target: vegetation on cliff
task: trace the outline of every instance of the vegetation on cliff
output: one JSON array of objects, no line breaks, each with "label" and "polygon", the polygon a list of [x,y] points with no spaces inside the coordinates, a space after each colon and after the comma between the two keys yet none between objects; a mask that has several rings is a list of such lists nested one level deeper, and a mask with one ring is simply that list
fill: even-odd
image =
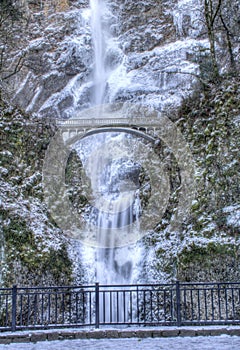
[{"label": "vegetation on cliff", "polygon": [[32,118],[1,100],[0,108],[1,142],[0,153],[1,157],[0,172],[1,194],[0,208],[1,224],[0,234],[1,254],[1,283],[8,287],[14,283],[22,285],[37,285],[70,284],[72,275],[72,269],[67,250],[67,241],[63,236],[61,230],[57,228],[50,218],[46,207],[43,202],[42,182],[42,165],[45,151],[55,128],[53,124],[49,121]]},{"label": "vegetation on cliff", "polygon": [[[184,102],[180,113],[180,118],[177,122],[189,144],[194,158],[196,169],[197,193],[189,219],[179,238],[184,242],[185,236],[195,237],[196,240],[182,250],[179,257],[179,278],[195,280],[223,280],[239,280],[240,255],[239,251],[240,243],[240,175],[239,170],[240,158],[239,154],[240,144],[240,81],[238,76],[224,76],[220,84],[212,85],[210,89]],[[202,244],[197,242],[197,236],[207,240]]]}]

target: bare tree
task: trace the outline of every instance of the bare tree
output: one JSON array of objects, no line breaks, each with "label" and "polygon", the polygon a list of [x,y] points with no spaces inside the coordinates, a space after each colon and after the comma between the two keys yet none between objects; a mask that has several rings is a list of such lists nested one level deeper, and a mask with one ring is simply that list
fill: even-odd
[{"label": "bare tree", "polygon": [[0,5],[0,94],[3,89],[3,83],[12,76],[19,72],[23,65],[25,54],[23,47],[24,36],[21,35],[21,30],[23,30],[23,27],[27,25],[27,19],[24,15],[22,6],[22,2],[18,2],[11,0],[1,0]]},{"label": "bare tree", "polygon": [[237,2],[233,1],[229,2],[224,0],[204,0],[204,16],[207,29],[207,32],[210,44],[210,54],[212,63],[213,71],[213,75],[215,79],[219,80],[219,70],[216,53],[216,45],[220,35],[225,38],[225,45],[227,49],[228,54],[230,63],[230,68],[232,71],[236,71],[236,64],[234,56],[233,45],[234,37],[239,37],[240,32],[239,27],[238,21],[239,21],[237,8],[235,12],[234,6],[234,2],[237,7]]},{"label": "bare tree", "polygon": [[216,33],[215,29],[216,21],[218,17],[222,3],[222,0],[218,0],[216,6],[214,6],[214,0],[204,0],[204,14],[207,28],[207,32],[209,40],[210,46],[210,51],[213,68],[214,77],[218,79],[219,77],[219,71],[216,56]]},{"label": "bare tree", "polygon": [[237,3],[237,1],[230,3],[223,0],[223,2],[219,12],[219,29],[223,35],[225,39],[227,49],[230,63],[230,69],[235,73],[237,68],[236,65],[236,60],[234,54],[234,44],[239,44],[240,30],[239,12],[240,8],[240,3]]}]

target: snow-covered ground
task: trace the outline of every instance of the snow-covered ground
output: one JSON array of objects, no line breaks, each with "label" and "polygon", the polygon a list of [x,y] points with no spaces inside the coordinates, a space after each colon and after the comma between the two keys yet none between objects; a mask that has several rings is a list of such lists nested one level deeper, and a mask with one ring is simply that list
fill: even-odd
[{"label": "snow-covered ground", "polygon": [[235,336],[221,335],[223,336],[203,337],[202,336],[196,337],[152,338],[140,339],[136,338],[126,339],[90,339],[76,340],[54,341],[49,341],[34,343],[25,343],[19,344],[15,343],[8,345],[0,345],[0,350],[54,350],[60,350],[64,349],[69,350],[106,350],[110,349],[119,350],[146,350],[144,349],[153,350],[163,350],[171,348],[175,350],[240,350],[240,337]]}]

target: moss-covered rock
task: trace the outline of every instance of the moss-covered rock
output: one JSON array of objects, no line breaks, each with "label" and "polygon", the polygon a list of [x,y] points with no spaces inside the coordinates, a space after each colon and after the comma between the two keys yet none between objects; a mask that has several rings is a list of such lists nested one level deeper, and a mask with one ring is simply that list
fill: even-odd
[{"label": "moss-covered rock", "polygon": [[192,207],[191,219],[190,219],[193,230],[198,233],[203,231],[209,223],[205,218],[209,217],[216,227],[215,231],[227,233],[229,235],[239,235],[239,230],[226,224],[227,219],[224,208],[230,205],[240,203],[240,178],[239,167],[240,131],[238,118],[240,107],[240,83],[238,79],[225,78],[220,86],[212,86],[212,89],[200,97],[200,99],[192,99],[187,101],[180,112],[181,118],[179,125],[190,146],[196,165],[197,197]]},{"label": "moss-covered rock", "polygon": [[[239,281],[239,275],[240,259],[239,255],[240,239],[240,174],[239,170],[240,158],[239,154],[240,144],[240,120],[239,116],[240,108],[240,80],[236,77],[224,77],[221,84],[212,86],[209,90],[201,93],[192,98],[185,101],[175,123],[180,129],[190,148],[195,165],[196,192],[188,217],[182,218],[182,222],[175,231],[171,230],[171,221],[178,204],[178,194],[176,190],[181,187],[178,176],[173,176],[171,180],[175,186],[175,191],[171,192],[167,209],[163,218],[156,227],[154,232],[146,241],[146,247],[150,246],[154,253],[149,254],[148,258],[153,272],[154,279],[160,280],[164,279],[168,281],[177,279],[185,281]],[[177,169],[171,172],[177,174]],[[176,198],[172,195],[176,193]]]},{"label": "moss-covered rock", "polygon": [[68,242],[59,228],[57,228],[49,215],[43,200],[42,177],[42,166],[46,148],[55,129],[54,123],[50,121],[31,118],[20,111],[9,106],[2,101],[0,109],[1,137],[1,157],[0,172],[1,194],[0,210],[1,224],[1,285],[8,286],[13,284],[24,285],[51,285],[62,284],[69,285],[72,281],[72,263],[68,254]]},{"label": "moss-covered rock", "polygon": [[186,101],[181,112],[181,119],[179,123],[182,132],[187,139],[196,163],[196,176],[197,186],[196,199],[193,203],[189,219],[183,232],[183,241],[178,254],[178,279],[186,281],[220,281],[224,280],[235,281],[239,280],[239,272],[240,216],[239,212],[240,194],[239,152],[240,146],[240,131],[239,122],[240,100],[240,81],[236,78],[225,77],[222,83],[208,91],[199,98]]},{"label": "moss-covered rock", "polygon": [[178,256],[178,279],[187,282],[192,281],[207,282],[205,281],[214,282],[228,281],[231,282],[238,282],[240,277],[240,264],[239,245],[222,243],[209,242],[209,243],[201,245],[193,243],[183,249]]}]

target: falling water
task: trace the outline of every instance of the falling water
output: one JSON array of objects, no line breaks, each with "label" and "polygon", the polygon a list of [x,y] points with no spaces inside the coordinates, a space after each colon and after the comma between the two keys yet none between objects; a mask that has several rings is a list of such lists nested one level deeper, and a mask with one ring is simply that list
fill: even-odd
[{"label": "falling water", "polygon": [[92,38],[94,53],[94,69],[93,82],[92,105],[100,105],[103,101],[104,93],[106,82],[106,74],[104,62],[105,56],[105,37],[102,23],[102,19],[104,12],[105,5],[103,0],[90,0],[91,14],[91,18]]},{"label": "falling water", "polygon": [[[116,133],[110,132],[91,135],[77,142],[76,149],[81,159],[85,172],[91,183],[91,209],[88,208],[85,218],[88,222],[89,226],[89,230],[95,230],[98,242],[95,251],[95,278],[101,285],[122,284],[128,284],[134,281],[136,277],[136,268],[139,262],[140,248],[133,245],[129,245],[121,246],[121,239],[119,245],[119,236],[128,234],[132,230],[133,226],[138,230],[138,221],[141,211],[141,207],[139,195],[139,178],[141,167],[135,159],[134,150],[136,147],[136,138],[126,133]],[[122,311],[122,315],[118,310],[118,316],[115,315],[114,308],[116,311],[116,298],[111,295],[111,307],[110,304],[110,295],[105,295],[105,315],[103,319],[115,321],[117,316],[119,321],[123,321],[124,313],[122,296],[118,295],[118,308]],[[125,297],[125,311],[127,307],[127,301]],[[112,311],[110,317],[110,306]]]},{"label": "falling water", "polygon": [[[136,277],[136,267],[139,262],[141,249],[133,245],[126,245],[122,247],[119,243],[119,237],[128,235],[133,226],[137,227],[141,209],[139,194],[139,180],[140,166],[134,159],[134,153],[133,149],[136,145],[136,138],[127,133],[108,132],[87,136],[76,143],[75,148],[82,162],[85,172],[91,183],[91,202],[86,211],[85,220],[88,224],[90,232],[95,231],[98,242],[95,248],[95,278],[101,285],[126,284],[133,282]],[[106,4],[104,0],[90,0],[91,12],[92,17],[91,22],[93,47],[94,51],[94,63],[92,101],[92,106],[103,104],[109,66],[105,67],[104,63],[106,55],[107,40],[109,37],[107,19],[109,15]],[[110,307],[110,300],[105,300],[105,311],[104,320],[116,320],[113,303]],[[109,315],[109,307],[113,310],[113,314]],[[118,313],[117,317],[121,321],[122,315]],[[116,299],[121,304],[121,298]],[[89,256],[87,252],[84,256]],[[121,305],[117,306],[122,309]]]}]

